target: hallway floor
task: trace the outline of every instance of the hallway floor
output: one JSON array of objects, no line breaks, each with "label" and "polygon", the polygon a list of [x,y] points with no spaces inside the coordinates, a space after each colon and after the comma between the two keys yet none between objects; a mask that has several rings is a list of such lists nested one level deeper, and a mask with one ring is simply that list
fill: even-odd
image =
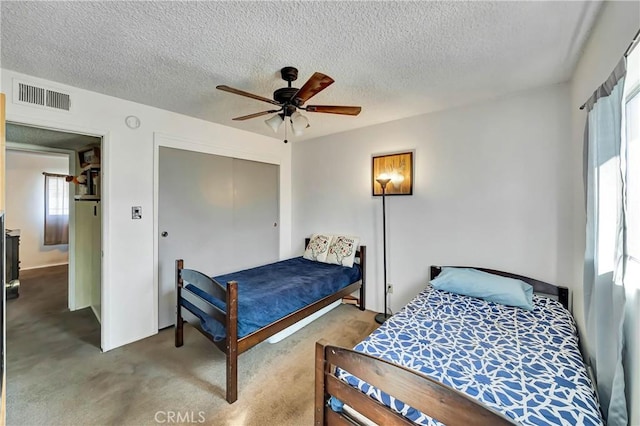
[{"label": "hallway floor", "polygon": [[82,378],[73,372],[75,367],[67,364],[69,360],[80,361],[84,358],[100,354],[100,325],[90,308],[69,312],[67,298],[68,286],[66,265],[20,271],[20,297],[7,300],[6,324],[7,324],[6,353],[7,383],[7,424],[27,424],[34,418],[30,415],[25,417],[25,410],[38,412],[42,401],[65,392],[65,386]]}]

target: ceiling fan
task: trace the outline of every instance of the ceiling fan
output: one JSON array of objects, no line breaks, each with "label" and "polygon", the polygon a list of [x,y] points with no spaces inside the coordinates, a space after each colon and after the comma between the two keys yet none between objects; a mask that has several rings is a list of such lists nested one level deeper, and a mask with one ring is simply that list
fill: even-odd
[{"label": "ceiling fan", "polygon": [[[300,89],[293,87],[291,82],[297,80],[298,71],[294,66],[281,68],[281,76],[283,80],[288,82],[288,86],[275,90],[272,96],[274,100],[224,85],[219,85],[215,88],[220,90],[276,105],[280,109],[273,109],[233,118],[233,120],[240,121],[275,113],[276,114],[264,122],[276,132],[288,116],[295,135],[301,135],[305,128],[310,127],[308,119],[297,110],[303,110],[309,112],[325,113],[356,116],[362,111],[360,106],[303,105],[310,99],[333,83],[334,79],[324,74],[315,72]],[[288,142],[286,138],[286,125],[284,143]]]}]

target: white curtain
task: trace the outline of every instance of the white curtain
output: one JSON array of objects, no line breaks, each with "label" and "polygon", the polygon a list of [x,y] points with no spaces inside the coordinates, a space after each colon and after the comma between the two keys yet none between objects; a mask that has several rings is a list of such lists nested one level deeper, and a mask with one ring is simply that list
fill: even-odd
[{"label": "white curtain", "polygon": [[623,326],[625,307],[625,293],[623,281],[624,267],[623,262],[626,236],[625,215],[625,163],[621,156],[623,93],[626,70],[626,63],[624,57],[609,78],[586,103],[588,114],[585,135],[585,173],[587,222],[584,279],[584,298],[588,357],[596,378],[598,393],[603,414],[609,426],[627,425],[627,413],[623,365],[622,359],[624,348]]},{"label": "white curtain", "polygon": [[45,192],[44,245],[49,245],[68,244],[69,210],[69,185],[66,181],[64,175],[60,175],[47,173],[43,173],[45,177]]}]

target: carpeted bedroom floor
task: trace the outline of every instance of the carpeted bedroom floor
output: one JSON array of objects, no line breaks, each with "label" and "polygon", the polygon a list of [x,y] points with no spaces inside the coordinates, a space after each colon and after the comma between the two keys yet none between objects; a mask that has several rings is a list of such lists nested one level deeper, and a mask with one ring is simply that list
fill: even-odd
[{"label": "carpeted bedroom floor", "polygon": [[342,305],[288,338],[276,344],[262,343],[239,356],[239,400],[230,406],[224,399],[224,356],[218,349],[191,327],[185,328],[185,344],[181,349],[173,346],[173,328],[162,331],[156,336],[104,353],[99,351],[99,325],[89,308],[73,312],[67,311],[66,280],[66,266],[21,272],[20,298],[7,301],[7,425],[59,424],[64,425],[141,425],[189,423],[219,425],[311,425],[313,421],[314,343],[322,338],[333,344],[351,347],[377,327],[373,312],[361,311],[350,305]]}]

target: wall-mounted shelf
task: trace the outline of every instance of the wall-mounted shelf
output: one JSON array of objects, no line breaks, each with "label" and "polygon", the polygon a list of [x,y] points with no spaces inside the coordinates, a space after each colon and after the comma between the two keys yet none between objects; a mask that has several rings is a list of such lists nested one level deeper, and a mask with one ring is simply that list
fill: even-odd
[{"label": "wall-mounted shelf", "polygon": [[74,196],[74,200],[79,201],[100,201],[100,196],[98,195],[91,195],[87,194],[85,195],[78,195]]},{"label": "wall-mounted shelf", "polygon": [[81,169],[81,173],[86,176],[86,183],[85,183],[87,190],[87,194],[77,195],[73,197],[77,201],[100,201],[100,186],[99,182],[100,164],[89,164]]}]

